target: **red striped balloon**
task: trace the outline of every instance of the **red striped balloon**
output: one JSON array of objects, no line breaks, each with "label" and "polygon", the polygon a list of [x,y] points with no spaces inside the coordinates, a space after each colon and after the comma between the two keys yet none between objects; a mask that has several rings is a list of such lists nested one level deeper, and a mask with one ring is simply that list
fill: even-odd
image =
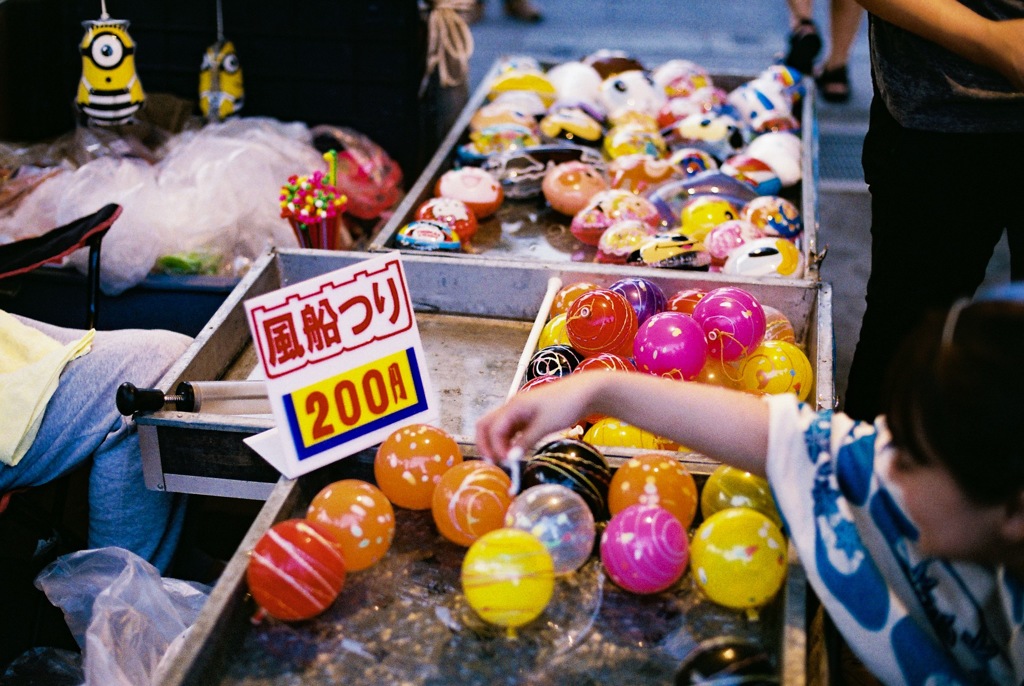
[{"label": "red striped balloon", "polygon": [[344,585],[346,569],[341,547],[327,526],[318,522],[301,519],[289,519],[274,525],[260,539],[252,550],[247,571],[247,581],[254,599],[268,614],[280,620],[289,621],[308,619],[321,613],[334,602]]}]

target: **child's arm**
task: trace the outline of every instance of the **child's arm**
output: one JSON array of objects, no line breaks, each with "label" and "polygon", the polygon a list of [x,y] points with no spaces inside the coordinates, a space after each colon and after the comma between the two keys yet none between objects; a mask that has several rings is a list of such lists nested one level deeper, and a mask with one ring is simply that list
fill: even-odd
[{"label": "child's arm", "polygon": [[764,476],[768,439],[769,407],[760,397],[694,382],[684,382],[633,372],[594,372],[574,375],[517,394],[501,407],[491,411],[479,420],[476,427],[477,447],[485,457],[503,462],[513,447],[519,447],[528,452],[543,436],[572,427],[580,418],[593,414],[608,415],[750,472]]}]

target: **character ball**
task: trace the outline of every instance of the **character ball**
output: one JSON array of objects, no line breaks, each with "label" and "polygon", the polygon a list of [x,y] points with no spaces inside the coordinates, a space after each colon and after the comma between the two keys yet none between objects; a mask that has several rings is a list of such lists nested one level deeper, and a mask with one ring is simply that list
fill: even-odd
[{"label": "character ball", "polygon": [[604,352],[610,352],[627,357],[632,354],[634,336],[637,332],[637,318],[635,310],[624,296],[608,289],[597,289],[580,295],[570,306],[567,312],[566,329],[572,347],[585,355],[592,355]]},{"label": "character ball", "polygon": [[674,680],[675,686],[688,686],[717,684],[721,686],[744,684],[752,686],[768,686],[780,683],[778,674],[767,651],[758,643],[750,639],[737,636],[717,636],[700,642],[685,658],[676,673]]},{"label": "character ball", "polygon": [[691,380],[698,375],[708,356],[708,347],[703,330],[693,317],[677,312],[666,311],[652,316],[638,328],[633,345],[634,358],[639,371],[681,380]]},{"label": "character ball", "polygon": [[637,315],[638,325],[643,323],[651,316],[666,309],[667,298],[660,286],[648,279],[641,277],[627,277],[614,282],[608,289],[624,296],[633,308]]},{"label": "character ball", "polygon": [[478,460],[462,462],[445,472],[433,493],[432,506],[433,519],[440,533],[448,540],[459,545],[468,546],[486,533],[501,528],[507,510],[512,500],[510,477],[496,465]]},{"label": "character ball", "polygon": [[694,534],[690,548],[692,574],[699,588],[714,602],[733,609],[753,611],[772,600],[783,584],[787,571],[786,541],[778,527],[767,516],[748,508],[730,508],[714,514],[703,522]]},{"label": "character ball", "polygon": [[585,358],[570,345],[552,345],[538,350],[531,356],[526,369],[526,376],[527,380],[540,376],[564,376],[570,374],[580,363]]},{"label": "character ball", "polygon": [[554,210],[571,217],[586,207],[590,200],[598,193],[609,188],[609,183],[597,168],[592,165],[578,161],[571,161],[558,164],[545,173],[541,186],[542,194]]},{"label": "character ball", "polygon": [[483,535],[470,546],[464,558],[461,573],[462,588],[469,606],[486,622],[514,629],[528,623],[540,615],[550,601],[554,588],[554,565],[551,555],[540,540],[528,532],[511,528],[501,528]]},{"label": "character ball", "polygon": [[254,600],[271,616],[284,621],[304,620],[318,615],[335,601],[343,586],[346,576],[346,567],[341,545],[336,539],[332,529],[321,523],[304,519],[289,519],[274,525],[258,541],[251,552],[247,572],[247,581]]},{"label": "character ball", "polygon": [[604,231],[617,222],[628,219],[642,221],[654,229],[661,227],[661,215],[650,200],[623,189],[609,189],[595,194],[583,209],[579,210],[574,216],[570,224],[570,230],[577,239],[588,245],[597,246]]},{"label": "character ball", "polygon": [[721,361],[735,360],[744,357],[753,351],[763,341],[765,330],[765,316],[764,311],[758,300],[746,291],[736,287],[727,286],[714,289],[694,307],[693,318],[703,330],[708,343],[708,355]]},{"label": "character ball", "polygon": [[650,594],[662,591],[676,583],[685,571],[689,556],[686,531],[678,518],[667,510],[656,506],[632,505],[613,515],[601,537],[600,548],[601,562],[612,580],[618,585],[628,591],[639,594]]},{"label": "character ball", "polygon": [[733,202],[719,196],[709,194],[705,195],[697,195],[684,203],[680,211],[680,221],[681,231],[691,239],[703,239],[712,228],[724,222],[734,220],[739,217],[739,210]]},{"label": "character ball", "polygon": [[718,512],[733,507],[744,507],[756,510],[770,518],[776,525],[781,526],[781,519],[768,483],[764,478],[728,465],[719,465],[708,478],[701,493],[701,512],[705,519]]},{"label": "character ball", "polygon": [[425,424],[414,424],[396,430],[381,443],[375,456],[374,473],[377,485],[394,505],[414,510],[424,510],[431,507],[433,492],[443,473],[463,460],[461,450],[452,436],[442,429]]},{"label": "character ball", "polygon": [[747,242],[764,236],[763,231],[750,222],[742,220],[729,220],[717,225],[708,231],[703,241],[708,251],[712,256],[713,264],[723,265],[732,251]]},{"label": "character ball", "polygon": [[782,312],[775,308],[768,306],[763,306],[766,318],[766,324],[765,341],[774,340],[784,341],[795,344],[796,343],[794,327],[790,321]]},{"label": "character ball", "polygon": [[551,317],[545,324],[538,339],[538,350],[555,345],[569,345],[569,340],[565,328],[566,313],[562,312]]},{"label": "character ball", "polygon": [[357,479],[346,479],[327,485],[313,498],[307,510],[306,518],[329,526],[341,545],[346,564],[347,571],[352,572],[368,568],[384,557],[391,545],[395,531],[395,519],[392,505],[382,491],[371,483]]},{"label": "character ball", "polygon": [[626,263],[632,254],[651,238],[653,231],[647,224],[638,220],[627,219],[615,222],[603,231],[598,241],[597,250],[594,261],[599,263],[620,264]]},{"label": "character ball", "polygon": [[478,219],[484,219],[495,213],[504,200],[504,192],[499,182],[489,173],[476,167],[461,167],[463,168],[450,170],[441,175],[435,186],[435,196],[459,199],[466,204]]},{"label": "character ball", "polygon": [[528,532],[540,540],[551,554],[556,574],[566,574],[577,570],[587,561],[593,551],[596,534],[595,522],[592,513],[583,498],[569,488],[556,484],[544,484],[528,488],[513,500],[505,516],[505,526]]},{"label": "character ball", "polygon": [[469,242],[478,231],[478,222],[476,216],[466,203],[459,199],[447,197],[435,197],[427,200],[419,206],[415,214],[416,219],[431,220],[444,224],[454,231],[463,243]]},{"label": "character ball", "polygon": [[587,430],[583,438],[584,442],[605,447],[624,447],[651,450],[673,450],[677,447],[672,441],[660,437],[650,432],[612,417],[599,417]]},{"label": "character ball", "polygon": [[563,286],[555,295],[549,314],[549,319],[553,318],[558,314],[563,313],[567,313],[569,307],[578,297],[587,292],[599,289],[599,285],[589,282],[577,282]]},{"label": "character ball", "polygon": [[695,517],[697,509],[698,491],[694,478],[682,464],[673,458],[656,454],[642,454],[631,458],[614,473],[609,489],[609,510],[613,516],[631,505],[657,506],[666,509],[679,519],[684,528],[689,528]]},{"label": "character ball", "polygon": [[741,210],[741,218],[753,224],[762,230],[765,235],[792,239],[801,233],[803,229],[800,211],[794,203],[782,197],[769,195],[763,195],[748,201]]},{"label": "character ball", "polygon": [[761,277],[800,278],[804,272],[804,258],[799,248],[788,239],[768,236],[748,241],[730,253],[722,270],[725,274],[737,276]]},{"label": "character ball", "polygon": [[697,288],[679,290],[673,294],[667,299],[666,308],[668,310],[678,312],[689,315],[692,315],[694,307],[703,297],[707,295],[707,291]]},{"label": "character ball", "polygon": [[542,484],[558,484],[568,488],[582,497],[598,522],[608,520],[607,496],[612,474],[608,461],[600,451],[586,442],[564,437],[542,445],[524,467],[521,477],[521,484],[523,489]]},{"label": "character ball", "polygon": [[792,343],[780,340],[762,342],[742,363],[740,370],[741,385],[745,390],[765,394],[795,393],[801,401],[808,397],[813,383],[813,369],[807,357],[799,347]]},{"label": "character ball", "polygon": [[637,371],[635,364],[630,359],[611,353],[599,353],[599,354],[589,357],[583,359],[580,363],[573,371],[573,373],[580,373],[584,371],[594,371],[598,370],[609,371]]}]

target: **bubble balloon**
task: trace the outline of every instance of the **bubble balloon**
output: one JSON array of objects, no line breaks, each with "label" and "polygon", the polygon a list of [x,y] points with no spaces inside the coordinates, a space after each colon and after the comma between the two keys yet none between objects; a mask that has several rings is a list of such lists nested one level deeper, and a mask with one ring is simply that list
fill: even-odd
[{"label": "bubble balloon", "polygon": [[530,379],[540,376],[548,375],[555,376],[565,376],[572,372],[579,364],[584,357],[571,346],[558,344],[538,349],[531,357],[526,368],[526,378]]},{"label": "bubble balloon", "polygon": [[381,443],[375,456],[374,473],[377,485],[394,505],[414,510],[424,510],[431,507],[433,491],[444,472],[463,460],[461,450],[452,436],[442,429],[425,424],[413,424],[396,430]]},{"label": "bubble balloon", "polygon": [[652,453],[638,455],[627,460],[614,474],[609,489],[609,510],[614,515],[632,505],[659,506],[667,510],[679,519],[684,528],[688,528],[693,521],[697,510],[698,490],[693,476],[679,461],[667,456]]},{"label": "bubble balloon", "polygon": [[773,599],[782,586],[787,572],[786,542],[779,528],[766,516],[750,508],[730,508],[716,513],[705,519],[694,534],[690,550],[692,575],[698,587],[715,603],[756,616],[756,610]]},{"label": "bubble balloon", "polygon": [[633,339],[637,332],[637,317],[633,308],[624,296],[608,289],[598,289],[581,294],[569,307],[566,320],[566,330],[572,347],[587,356],[603,352],[610,352],[624,356],[631,356],[633,347]]},{"label": "bubble balloon", "polygon": [[694,307],[693,318],[703,330],[707,340],[709,356],[722,361],[736,360],[746,356],[756,348],[763,340],[765,329],[765,317],[763,308],[757,299],[746,291],[737,287],[727,286],[713,289]]},{"label": "bubble balloon", "polygon": [[472,544],[465,555],[461,570],[462,587],[468,604],[486,622],[509,628],[510,633],[538,617],[544,610],[552,597],[554,588],[554,567],[551,555],[538,538],[520,529],[502,528],[487,533]]},{"label": "bubble balloon", "polygon": [[780,340],[795,344],[795,332],[792,324],[788,318],[779,310],[769,306],[763,305],[766,319],[766,325],[765,340]]},{"label": "bubble balloon", "polygon": [[637,371],[636,367],[632,360],[613,353],[600,353],[596,355],[584,358],[580,363],[573,371],[574,375],[586,371],[602,370],[607,371]]},{"label": "bubble balloon", "polygon": [[566,313],[562,312],[553,316],[547,321],[542,329],[538,342],[538,349],[555,345],[569,345],[569,340],[565,330]]},{"label": "bubble balloon", "polygon": [[720,511],[733,507],[745,507],[753,509],[767,516],[777,525],[781,526],[781,518],[777,509],[773,495],[766,479],[729,465],[720,465],[709,476],[701,492],[701,511],[705,519]]},{"label": "bubble balloon", "polygon": [[666,296],[663,290],[651,280],[640,277],[628,277],[614,282],[608,289],[624,296],[636,312],[638,324],[641,324],[651,316],[665,310],[667,302]]},{"label": "bubble balloon", "polygon": [[797,345],[780,340],[762,342],[742,363],[740,369],[741,384],[744,389],[757,393],[770,394],[793,393],[801,400],[806,400],[813,384],[813,369],[807,357]]},{"label": "bubble balloon", "polygon": [[549,320],[558,314],[567,312],[570,305],[582,294],[600,288],[597,284],[589,282],[582,281],[566,285],[557,291],[552,301],[551,308],[549,312]]},{"label": "bubble balloon", "polygon": [[506,512],[512,500],[510,493],[511,483],[509,476],[496,465],[479,460],[463,461],[445,472],[433,493],[432,504],[433,519],[440,533],[448,540],[459,545],[468,546],[485,534],[502,526]]},{"label": "bubble balloon", "polygon": [[602,562],[611,579],[618,585],[628,591],[639,594],[649,594],[663,591],[677,582],[684,572],[689,558],[686,531],[678,519],[667,510],[655,506],[631,505],[613,516],[601,537],[600,552]]},{"label": "bubble balloon", "polygon": [[609,463],[602,453],[589,443],[564,437],[542,445],[524,467],[521,477],[522,488],[526,489],[539,484],[554,483],[565,486],[580,495],[588,505],[596,521],[606,521],[608,517],[607,503],[608,489],[612,474]]},{"label": "bubble balloon", "polygon": [[391,503],[380,489],[368,482],[356,479],[345,479],[330,484],[322,489],[311,501],[306,514],[306,518],[329,526],[341,546],[347,570],[351,572],[366,569],[384,557],[391,545],[395,531],[395,518]]},{"label": "bubble balloon", "polygon": [[638,328],[633,344],[634,359],[638,370],[652,374],[682,380],[690,380],[698,375],[708,356],[708,346],[703,329],[691,316],[667,310],[652,316]]},{"label": "bubble balloon", "polygon": [[595,420],[583,436],[583,441],[595,445],[606,447],[624,447],[651,450],[673,450],[677,447],[672,441],[658,436],[650,432],[612,417],[602,417]]},{"label": "bubble balloon", "polygon": [[304,519],[289,519],[274,525],[258,540],[250,555],[247,571],[248,586],[256,603],[273,617],[285,621],[305,620],[318,615],[334,602],[343,587],[346,576],[346,567],[340,544],[326,525]]},{"label": "bubble balloon", "polygon": [[513,499],[505,515],[505,527],[526,531],[540,540],[551,554],[556,574],[566,574],[577,570],[588,560],[593,551],[596,534],[595,522],[592,513],[583,498],[569,488],[556,484],[542,484],[527,489]]},{"label": "bubble balloon", "polygon": [[697,303],[707,295],[707,291],[697,288],[679,290],[668,298],[666,305],[667,310],[679,312],[685,314],[692,315],[693,310]]},{"label": "bubble balloon", "polygon": [[734,362],[722,362],[709,356],[701,371],[694,380],[701,383],[737,390],[742,390],[739,370]]}]

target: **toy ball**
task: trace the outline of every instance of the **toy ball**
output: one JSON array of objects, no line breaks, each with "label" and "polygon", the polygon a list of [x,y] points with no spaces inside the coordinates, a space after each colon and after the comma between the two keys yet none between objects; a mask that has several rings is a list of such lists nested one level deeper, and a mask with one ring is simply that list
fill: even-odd
[{"label": "toy ball", "polygon": [[677,517],[667,510],[656,506],[632,505],[613,515],[601,537],[600,546],[601,561],[610,578],[618,585],[629,592],[640,594],[652,594],[665,590],[677,582],[685,571],[689,558],[687,536],[684,528]]},{"label": "toy ball", "polygon": [[556,95],[555,87],[543,73],[533,67],[529,66],[524,68],[511,68],[499,74],[491,81],[489,94],[492,100],[499,94],[510,92],[531,92],[539,96],[545,106],[549,106],[554,102]]},{"label": "toy ball", "polygon": [[637,70],[644,71],[644,66],[640,60],[626,52],[621,50],[605,49],[599,49],[584,57],[581,62],[594,68],[603,80],[615,74],[627,71]]},{"label": "toy ball", "polygon": [[706,271],[711,263],[711,256],[700,241],[691,239],[679,233],[669,233],[655,235],[642,244],[638,250],[627,259],[627,263],[638,263],[653,267],[669,269],[700,270]]},{"label": "toy ball", "polygon": [[553,109],[540,120],[539,128],[545,139],[552,141],[565,141],[580,145],[595,146],[601,143],[604,132],[601,124],[581,107],[564,105]]},{"label": "toy ball", "polygon": [[765,312],[766,320],[766,324],[765,341],[776,340],[784,341],[795,344],[796,343],[794,327],[790,321],[782,312],[775,308],[764,305],[763,308]]},{"label": "toy ball", "polygon": [[703,113],[688,116],[675,123],[665,134],[665,140],[672,147],[695,147],[703,150],[714,156],[718,160],[723,160],[747,146],[747,137],[739,122],[731,116],[725,114]]},{"label": "toy ball", "polygon": [[794,238],[802,232],[803,228],[801,213],[794,203],[784,198],[773,195],[763,195],[750,201],[741,208],[741,218],[757,226],[768,236],[779,236],[785,238]]},{"label": "toy ball", "polygon": [[306,518],[326,525],[331,528],[335,537],[341,545],[347,571],[352,572],[368,568],[384,557],[392,543],[395,531],[395,519],[392,505],[382,491],[371,483],[356,479],[346,479],[327,485],[312,499],[306,513]]},{"label": "toy ball", "polygon": [[412,424],[395,431],[382,442],[375,456],[374,467],[375,481],[380,489],[394,505],[414,510],[425,510],[431,507],[433,491],[444,472],[463,461],[461,449],[452,436],[442,429],[425,424]]},{"label": "toy ball", "polygon": [[464,558],[461,570],[461,581],[464,594],[470,607],[486,622],[505,627],[511,631],[532,621],[542,613],[550,601],[554,590],[554,565],[552,557],[543,543],[530,533],[516,528],[501,528],[487,533],[471,544]]},{"label": "toy ball", "polygon": [[401,247],[427,251],[457,251],[461,249],[462,243],[458,234],[447,225],[437,221],[418,219],[410,222],[399,229],[395,236],[395,244]]},{"label": "toy ball", "polygon": [[575,439],[561,438],[542,445],[524,467],[521,477],[521,484],[523,489],[542,484],[558,484],[568,488],[582,497],[594,516],[595,520],[600,522],[608,519],[607,499],[610,480],[612,475],[610,465],[602,453],[591,444]]},{"label": "toy ball", "polygon": [[304,519],[290,519],[275,524],[259,539],[250,554],[247,570],[247,580],[250,591],[257,604],[273,617],[285,621],[309,619],[321,613],[334,602],[343,587],[346,576],[346,567],[341,545],[335,537],[331,528],[324,524]]},{"label": "toy ball", "polygon": [[667,299],[666,306],[666,310],[674,311],[692,315],[693,310],[696,305],[702,298],[706,296],[707,291],[697,288],[692,288],[688,289],[683,289],[674,293]]},{"label": "toy ball", "polygon": [[708,113],[716,111],[726,111],[727,94],[725,90],[719,87],[712,85],[697,88],[689,97],[689,99],[699,104],[704,112]]},{"label": "toy ball", "polygon": [[557,314],[566,314],[570,306],[578,297],[587,292],[599,289],[601,287],[591,282],[581,281],[565,285],[557,291],[553,299],[549,314],[549,319],[554,318]]},{"label": "toy ball", "polygon": [[672,311],[665,311],[652,316],[638,328],[633,347],[635,362],[639,371],[680,380],[691,380],[697,376],[704,364],[708,355],[708,348],[704,330],[692,316]]},{"label": "toy ball", "polygon": [[768,686],[781,683],[769,654],[762,646],[751,639],[737,636],[717,636],[701,642],[685,657],[674,677],[674,686],[694,686],[699,685],[736,686],[743,684],[750,686]]},{"label": "toy ball", "polygon": [[656,158],[664,157],[667,152],[667,143],[659,131],[633,125],[619,125],[611,128],[605,135],[603,139],[603,150],[609,159],[613,160],[623,156],[641,154]]},{"label": "toy ball", "polygon": [[649,114],[654,115],[667,100],[666,92],[662,89],[657,87],[648,73],[640,70],[628,70],[614,75],[603,80],[599,91],[600,103],[611,116],[622,110],[635,110]]},{"label": "toy ball", "polygon": [[637,371],[636,367],[632,360],[612,353],[601,353],[584,358],[578,366],[573,370],[574,374],[586,371]]},{"label": "toy ball", "polygon": [[688,97],[680,96],[671,96],[659,110],[656,116],[656,120],[661,130],[670,127],[677,122],[684,118],[693,114],[698,114],[704,111],[700,103],[695,101]]},{"label": "toy ball", "polygon": [[668,158],[669,163],[682,173],[684,177],[689,177],[702,172],[719,169],[717,160],[704,150],[691,147],[683,147],[673,151]]},{"label": "toy ball", "polygon": [[802,145],[799,136],[791,132],[785,131],[769,131],[754,138],[746,148],[746,154],[765,162],[775,171],[785,189],[799,182],[802,177],[802,159],[801,155]]},{"label": "toy ball", "polygon": [[636,109],[624,108],[608,115],[607,120],[610,127],[630,127],[650,132],[660,132],[656,117],[652,114]]},{"label": "toy ball", "polygon": [[792,108],[806,93],[807,88],[803,79],[804,74],[798,70],[782,64],[772,64],[765,68],[753,81],[759,83],[768,81],[777,85],[788,99]]},{"label": "toy ball", "polygon": [[772,600],[783,584],[787,571],[786,541],[778,526],[761,513],[749,508],[730,508],[711,515],[697,529],[690,543],[691,569],[696,585],[714,602],[733,609],[753,611]]},{"label": "toy ball", "polygon": [[626,461],[614,474],[609,489],[609,511],[613,515],[633,505],[661,507],[673,514],[686,530],[693,521],[697,512],[698,490],[694,478],[680,462],[668,456],[650,453],[635,456]]},{"label": "toy ball", "polygon": [[703,76],[709,83],[711,78],[706,68],[690,60],[676,58],[668,60],[655,67],[651,75],[655,84],[664,89],[673,81],[682,77]]},{"label": "toy ball", "polygon": [[665,439],[645,430],[612,417],[601,417],[592,423],[583,436],[583,441],[595,445],[599,445],[603,447],[624,447],[648,450],[673,450],[676,446],[672,441]]},{"label": "toy ball", "polygon": [[787,239],[769,236],[749,241],[736,249],[729,255],[723,268],[724,274],[753,277],[768,277],[801,278],[804,271],[804,258],[799,248]]},{"label": "toy ball", "polygon": [[742,390],[739,370],[736,366],[737,362],[725,362],[709,356],[699,374],[695,377],[694,381],[710,385],[737,390]]},{"label": "toy ball", "polygon": [[436,197],[427,200],[419,206],[415,214],[416,219],[436,221],[449,227],[464,242],[469,242],[478,231],[478,222],[475,215],[466,203],[455,198],[441,197]]},{"label": "toy ball", "polygon": [[433,493],[432,502],[433,519],[439,531],[447,540],[462,546],[468,546],[485,534],[502,526],[506,512],[512,500],[510,493],[511,481],[508,475],[494,464],[478,460],[461,462],[444,473]]},{"label": "toy ball", "polygon": [[727,103],[731,105],[745,123],[752,127],[764,120],[778,116],[791,114],[791,100],[784,94],[781,86],[772,81],[765,81],[759,82],[755,80],[741,85],[728,94]]},{"label": "toy ball", "polygon": [[469,159],[476,157],[515,151],[539,145],[541,140],[533,127],[529,127],[518,124],[505,123],[490,126],[479,131],[474,131],[469,134],[470,142],[466,147]]},{"label": "toy ball", "polygon": [[565,376],[572,372],[583,359],[582,355],[569,345],[553,345],[538,350],[531,356],[526,369],[526,378],[530,379],[540,376],[548,375],[555,376]]},{"label": "toy ball", "polygon": [[650,226],[638,220],[628,219],[615,222],[602,232],[597,245],[598,249],[595,258],[595,262],[604,263],[622,264],[626,263],[630,255],[652,236],[653,230]]},{"label": "toy ball", "polygon": [[700,240],[714,227],[724,222],[737,219],[739,215],[739,208],[728,199],[714,195],[698,195],[685,202],[680,211],[679,219],[682,232],[692,239]]},{"label": "toy ball", "polygon": [[508,102],[492,102],[483,106],[475,112],[470,121],[470,131],[481,131],[495,125],[506,124],[514,124],[529,128],[535,125],[535,119],[530,115],[521,111]]},{"label": "toy ball", "polygon": [[602,77],[594,67],[578,61],[561,62],[545,72],[549,81],[554,85],[559,101],[580,101],[592,103],[598,103]]},{"label": "toy ball", "polygon": [[545,175],[542,182],[542,193],[553,209],[565,215],[572,216],[584,209],[595,195],[609,188],[608,182],[596,168],[592,165],[577,161],[568,161],[554,166]]},{"label": "toy ball", "polygon": [[627,277],[614,282],[608,289],[624,296],[633,308],[637,315],[638,323],[641,324],[651,316],[666,309],[667,299],[664,292],[657,284],[650,280],[642,277]]},{"label": "toy ball", "polygon": [[738,153],[726,159],[720,167],[722,172],[736,179],[749,185],[760,195],[774,195],[782,190],[781,181],[773,169],[766,163],[761,160],[742,153]]},{"label": "toy ball", "polygon": [[545,114],[550,106],[538,93],[527,90],[511,90],[492,94],[494,103],[503,103],[515,108],[518,110],[527,114],[535,120]]},{"label": "toy ball", "polygon": [[530,487],[514,498],[505,515],[505,526],[528,532],[541,541],[552,557],[555,574],[566,574],[577,570],[587,561],[593,551],[596,534],[595,522],[592,513],[583,498],[569,488],[556,484],[546,484]]},{"label": "toy ball", "polygon": [[727,465],[720,465],[709,476],[701,492],[701,512],[705,519],[718,512],[733,507],[746,507],[757,511],[771,519],[777,526],[781,526],[781,518],[767,480],[744,470]]},{"label": "toy ball", "polygon": [[637,332],[637,319],[636,312],[625,296],[612,290],[601,288],[582,294],[572,302],[566,314],[566,331],[572,347],[585,355],[591,355],[603,352],[609,352],[630,357],[633,347],[633,339]]},{"label": "toy ball", "polygon": [[470,208],[478,219],[484,219],[497,211],[504,199],[504,192],[499,182],[489,173],[476,167],[461,167],[463,168],[450,170],[441,175],[435,186],[435,196],[459,199]]},{"label": "toy ball", "polygon": [[677,168],[668,160],[655,158],[645,154],[631,154],[616,158],[609,163],[608,170],[612,188],[622,188],[637,194],[643,194],[650,188],[668,180],[678,174]]},{"label": "toy ball", "polygon": [[754,350],[763,341],[765,329],[765,318],[764,311],[758,300],[748,292],[736,287],[727,286],[712,290],[695,306],[692,317],[704,332],[708,345],[708,355],[721,361],[735,360],[744,357]]},{"label": "toy ball", "polygon": [[748,221],[740,219],[736,219],[723,222],[711,228],[703,238],[703,242],[706,248],[711,255],[714,264],[723,265],[732,251],[747,242],[765,235],[761,229]]},{"label": "toy ball", "polygon": [[740,368],[741,385],[746,390],[758,393],[769,394],[794,393],[802,401],[808,397],[813,383],[813,369],[809,360],[802,350],[795,344],[780,340],[772,340],[761,343],[743,362]]},{"label": "toy ball", "polygon": [[569,341],[565,328],[566,315],[564,311],[553,316],[545,323],[538,340],[538,349],[549,347],[555,345],[569,345]]}]

